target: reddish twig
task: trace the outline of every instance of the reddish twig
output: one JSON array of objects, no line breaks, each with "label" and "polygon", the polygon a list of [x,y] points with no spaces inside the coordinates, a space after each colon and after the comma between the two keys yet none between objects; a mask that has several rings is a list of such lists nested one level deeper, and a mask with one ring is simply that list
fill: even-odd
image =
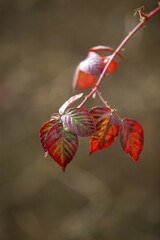
[{"label": "reddish twig", "polygon": [[106,72],[109,66],[112,61],[119,53],[123,48],[124,46],[129,40],[140,28],[144,26],[144,23],[160,10],[160,5],[148,14],[144,14],[141,12],[142,8],[139,8],[139,10],[136,10],[136,14],[139,14],[140,18],[140,21],[130,33],[129,31],[129,33],[120,44],[114,52],[110,57],[109,61],[108,62],[104,68],[103,71],[100,76],[95,87],[92,90],[85,98],[79,106],[80,107],[82,107],[91,96],[96,92],[101,100],[106,106],[106,102],[105,101],[98,90],[98,88],[105,75]]}]

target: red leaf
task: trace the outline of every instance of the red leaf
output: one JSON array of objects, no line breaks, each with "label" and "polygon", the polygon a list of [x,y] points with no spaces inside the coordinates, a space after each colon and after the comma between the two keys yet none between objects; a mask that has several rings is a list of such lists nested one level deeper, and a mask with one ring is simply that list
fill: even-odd
[{"label": "red leaf", "polygon": [[[116,51],[108,46],[99,45],[99,46],[92,47],[88,52],[92,52],[107,51],[114,52]],[[118,56],[122,58],[121,59],[125,62],[124,58],[122,54],[118,53]]]},{"label": "red leaf", "polygon": [[97,135],[93,135],[91,138],[90,145],[91,147],[90,154],[98,150],[101,150],[108,147],[109,146],[114,142],[119,132],[119,125],[116,118],[112,115],[112,113],[109,108],[101,107],[95,107],[97,108],[93,108],[90,112],[95,118],[96,122],[96,131]]},{"label": "red leaf", "polygon": [[100,45],[98,46],[92,47],[91,50],[90,48],[88,52],[92,52],[93,50],[93,52],[104,51],[108,51],[112,52],[116,51],[108,46]]},{"label": "red leaf", "polygon": [[[77,85],[78,83],[78,87],[82,89],[86,89],[90,87],[95,87],[95,85],[97,81],[96,76],[100,75],[102,72],[108,61],[110,57],[111,56],[105,56],[97,54],[96,52],[101,51],[107,51],[114,52],[114,49],[111,48],[107,46],[98,46],[91,48],[88,52],[88,56],[82,61],[80,63],[77,67],[74,74],[72,88],[74,93]],[[108,67],[107,71],[105,72],[109,73],[112,73],[117,69],[118,63],[113,59]],[[123,56],[122,55],[118,53],[119,56],[124,60]]]},{"label": "red leaf", "polygon": [[[112,73],[115,72],[118,66],[118,63],[113,59],[109,65],[106,72],[108,73]],[[108,57],[101,55],[100,56],[102,59],[103,64],[103,68],[106,66],[109,60],[110,56],[106,56]]]},{"label": "red leaf", "polygon": [[82,137],[91,136],[96,131],[94,118],[92,116],[86,109],[80,108],[69,108],[61,118],[62,121],[65,126],[72,132],[77,135]]},{"label": "red leaf", "polygon": [[62,168],[64,172],[68,163],[70,163],[74,156],[77,150],[78,146],[78,138],[76,135],[69,131],[66,131],[61,122],[60,122],[56,124],[49,130],[45,139],[44,146],[47,150],[52,159],[54,159]]},{"label": "red leaf", "polygon": [[61,115],[63,114],[68,107],[80,98],[82,97],[83,93],[79,93],[81,94],[78,94],[74,96],[73,96],[70,98],[60,107],[59,112]]},{"label": "red leaf", "polygon": [[52,118],[53,119],[47,122],[41,127],[40,132],[40,138],[41,144],[43,148],[45,153],[45,158],[48,154],[48,152],[46,148],[45,147],[45,143],[44,145],[46,137],[49,130],[58,122],[57,119],[52,120],[54,119]]},{"label": "red leaf", "polygon": [[98,119],[99,120],[100,117],[104,117],[102,116],[106,114],[106,113],[110,113],[111,111],[111,109],[106,107],[100,107],[102,106],[98,107],[93,107],[90,111],[89,110],[90,114],[94,117],[96,124]]},{"label": "red leaf", "polygon": [[94,87],[97,81],[96,76],[100,74],[102,74],[101,73],[103,69],[103,65],[101,57],[96,53],[94,52],[89,52],[87,57],[85,60],[81,61],[77,68],[76,69],[74,74],[72,88],[74,93],[75,91],[76,86],[78,83],[78,87],[82,89],[86,89],[90,87]]},{"label": "red leaf", "polygon": [[136,121],[133,119],[124,118],[122,122],[120,128],[120,139],[123,150],[132,157],[133,160],[137,162],[139,157],[140,152],[142,151],[144,139],[144,135],[142,126]]},{"label": "red leaf", "polygon": [[77,84],[80,89],[86,89],[91,87],[95,87],[96,83],[97,83],[97,79],[95,75],[88,74],[82,71],[79,71],[78,81]]}]

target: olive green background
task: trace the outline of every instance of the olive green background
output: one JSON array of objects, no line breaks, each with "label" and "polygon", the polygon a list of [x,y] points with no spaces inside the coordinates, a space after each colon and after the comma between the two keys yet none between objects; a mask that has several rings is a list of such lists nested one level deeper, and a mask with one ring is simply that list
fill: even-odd
[{"label": "olive green background", "polygon": [[[39,130],[43,123],[47,121],[52,113],[57,112],[59,108],[72,94],[71,86],[74,70],[78,63],[85,58],[89,48],[98,45],[106,45],[115,48],[140,20],[132,15],[135,9],[144,5],[146,13],[152,11],[157,5],[157,1],[149,0],[113,1],[105,0],[0,0],[0,240],[122,240],[160,240],[160,148],[159,144],[160,122],[160,14],[158,13],[146,23],[145,28],[141,29],[127,44],[124,51],[125,63],[118,59],[119,67],[115,73],[105,78],[100,87],[100,91],[111,107],[117,109],[119,116],[133,118],[143,125],[145,138],[144,147],[139,160],[139,164],[134,163],[132,159],[124,153],[120,145],[119,137],[109,148],[89,156],[89,138],[80,138],[79,147],[75,157],[68,166],[64,174],[61,169],[50,157],[44,158],[44,154],[39,141]],[[86,105],[87,110],[102,103],[97,98],[89,100]]]}]

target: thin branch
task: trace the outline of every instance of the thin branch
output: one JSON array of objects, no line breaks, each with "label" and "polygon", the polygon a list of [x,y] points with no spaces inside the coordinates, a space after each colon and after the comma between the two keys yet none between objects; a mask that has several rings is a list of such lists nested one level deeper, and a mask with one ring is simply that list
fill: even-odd
[{"label": "thin branch", "polygon": [[104,77],[107,70],[110,64],[117,54],[122,50],[124,46],[135,33],[142,27],[143,27],[144,23],[160,10],[160,6],[159,6],[156,8],[148,14],[143,14],[143,17],[140,16],[140,21],[135,27],[125,38],[120,44],[114,52],[110,57],[110,58],[103,70],[97,82],[96,86],[92,90],[85,98],[79,106],[80,107],[82,107],[86,102],[93,94],[94,92],[95,94],[96,91],[102,101],[102,96],[98,94],[99,93],[98,88],[101,82]]},{"label": "thin branch", "polygon": [[111,111],[111,109],[107,103],[103,98],[101,94],[97,88],[96,91],[96,92],[99,97],[106,107],[110,109]]},{"label": "thin branch", "polygon": [[99,97],[106,107],[110,109],[119,120],[122,121],[121,117],[117,114],[116,109],[111,109],[110,107],[104,99],[101,94],[98,90],[97,88],[96,92]]},{"label": "thin branch", "polygon": [[158,7],[152,11],[148,14],[146,16],[147,19],[151,18],[151,17],[159,11],[160,11],[160,1],[159,3],[159,7]]}]

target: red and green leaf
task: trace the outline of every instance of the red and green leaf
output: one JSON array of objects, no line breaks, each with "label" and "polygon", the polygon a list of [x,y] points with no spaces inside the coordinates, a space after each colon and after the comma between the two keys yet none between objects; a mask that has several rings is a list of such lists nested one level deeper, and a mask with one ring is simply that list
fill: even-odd
[{"label": "red and green leaf", "polygon": [[111,113],[111,109],[107,107],[103,107],[99,106],[100,107],[94,107],[88,112],[94,117],[96,124],[99,119],[100,118],[104,116],[105,114],[110,113]]},{"label": "red and green leaf", "polygon": [[91,147],[90,154],[98,150],[101,150],[110,146],[115,140],[116,139],[119,132],[119,125],[117,120],[113,115],[109,108],[101,107],[97,107],[95,108],[94,108],[89,112],[93,114],[93,115],[96,120],[96,131],[97,135],[94,135],[91,137],[90,146]]},{"label": "red and green leaf", "polygon": [[64,172],[67,165],[67,164],[71,162],[77,150],[78,146],[78,137],[73,133],[69,131],[65,131],[65,130],[61,122],[60,122],[58,123],[57,123],[49,130],[45,139],[44,146],[47,150],[52,159],[54,159],[62,168]]},{"label": "red and green leaf", "polygon": [[57,113],[53,113],[50,118],[50,120],[60,120],[60,115]]},{"label": "red and green leaf", "polygon": [[[75,89],[78,84],[78,87],[82,89],[86,89],[91,87],[95,87],[97,80],[97,78],[96,77],[101,74],[104,68],[112,55],[108,56],[101,55],[96,52],[103,51],[105,51],[114,52],[115,50],[107,46],[95,46],[88,51],[88,55],[87,56],[84,60],[80,62],[76,69],[74,74],[72,86],[73,92],[75,92]],[[109,65],[107,69],[106,73],[112,73],[117,69],[118,65],[118,63],[113,59]],[[124,60],[123,56],[119,53],[117,55],[121,57]]]},{"label": "red and green leaf", "polygon": [[133,160],[137,162],[140,154],[142,150],[144,141],[144,135],[142,126],[135,120],[133,119],[124,118],[122,121],[120,128],[120,139],[123,150],[132,157]]},{"label": "red and green leaf", "polygon": [[83,93],[79,93],[81,94],[78,94],[74,96],[73,96],[62,105],[59,110],[59,113],[62,115],[68,107],[80,98],[82,97]]},{"label": "red and green leaf", "polygon": [[47,122],[41,127],[40,132],[40,138],[41,144],[43,148],[45,153],[45,158],[48,154],[48,151],[45,147],[45,141],[48,131],[59,121],[56,119],[52,119],[54,120],[51,120]]},{"label": "red and green leaf", "polygon": [[83,137],[90,136],[94,133],[95,133],[96,128],[95,127],[95,123],[94,119],[90,113],[86,110],[82,108],[69,108],[61,118],[61,121],[62,119],[64,125],[72,132],[77,135]]},{"label": "red and green leaf", "polygon": [[88,52],[93,52],[106,51],[112,52],[116,51],[108,46],[100,45],[93,47],[91,49],[90,48]]}]

